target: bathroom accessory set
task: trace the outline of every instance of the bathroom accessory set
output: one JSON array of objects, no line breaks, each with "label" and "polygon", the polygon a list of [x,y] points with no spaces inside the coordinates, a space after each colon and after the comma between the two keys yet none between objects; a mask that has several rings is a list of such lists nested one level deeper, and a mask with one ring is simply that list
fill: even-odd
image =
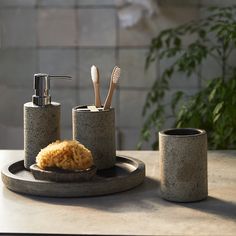
[{"label": "bathroom accessory set", "polygon": [[[35,164],[35,158],[39,151],[50,143],[60,138],[60,104],[52,102],[49,93],[51,75],[43,74],[35,74],[34,81],[35,94],[33,97],[33,102],[24,104],[25,115],[24,123],[25,133],[25,159],[12,163],[8,163],[2,171],[2,179],[7,188],[16,192],[40,196],[67,197],[76,197],[95,196],[114,193],[124,191],[135,187],[143,182],[145,177],[145,164],[135,158],[118,156],[116,155],[115,136],[115,109],[110,107],[115,85],[118,81],[120,74],[120,69],[115,66],[111,78],[110,87],[106,101],[106,109],[102,106],[100,97],[99,72],[97,67],[93,66],[91,69],[91,75],[94,83],[95,101],[95,105],[81,106],[77,109],[73,108],[73,136],[77,139],[93,152],[96,169],[93,168],[84,175],[79,171],[77,176],[76,171],[69,172],[61,171],[61,173],[57,172],[59,170],[39,170]],[[33,171],[33,175],[28,169],[30,165]],[[45,171],[47,171],[47,176],[45,175]]]},{"label": "bathroom accessory set", "polygon": [[[92,177],[88,174],[82,182],[64,178],[61,180],[51,178],[52,182],[45,179],[40,170],[35,169],[35,173],[40,174],[40,177],[34,178],[32,174],[28,170],[35,162],[35,158],[39,151],[50,143],[60,138],[60,103],[51,102],[49,91],[50,87],[50,79],[54,77],[61,78],[70,79],[70,76],[51,76],[47,74],[34,74],[34,84],[35,94],[32,98],[32,102],[24,104],[24,142],[25,156],[24,160],[13,163],[9,163],[2,171],[2,179],[5,185],[10,189],[17,192],[35,195],[46,196],[67,197],[94,196],[113,193],[123,191],[134,187],[142,183],[145,177],[145,164],[133,158],[116,156],[115,133],[115,109],[111,107],[112,97],[118,81],[120,77],[120,68],[115,66],[111,75],[109,90],[104,105],[102,105],[100,95],[100,84],[99,71],[96,66],[91,66],[91,76],[94,89],[95,101],[94,105],[80,105],[72,109],[72,125],[73,139],[76,139],[90,149],[94,158],[94,163],[97,169],[96,174]],[[189,202],[202,200],[206,198],[208,193],[207,184],[207,136],[205,130],[193,129],[172,129],[159,132],[160,156],[160,196],[166,200],[180,202]],[[65,181],[65,183],[59,183]]]}]

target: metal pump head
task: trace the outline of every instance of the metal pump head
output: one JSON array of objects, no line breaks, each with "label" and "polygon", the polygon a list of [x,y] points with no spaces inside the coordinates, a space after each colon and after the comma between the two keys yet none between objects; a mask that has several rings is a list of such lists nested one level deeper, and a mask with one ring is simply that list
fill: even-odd
[{"label": "metal pump head", "polygon": [[50,87],[50,80],[51,78],[66,79],[71,79],[71,77],[69,76],[63,76],[55,75],[57,76],[41,73],[37,73],[39,74],[34,74],[34,87],[35,93],[32,97],[32,102],[36,105],[40,106],[44,106],[50,104],[51,104],[51,97],[49,93]]}]

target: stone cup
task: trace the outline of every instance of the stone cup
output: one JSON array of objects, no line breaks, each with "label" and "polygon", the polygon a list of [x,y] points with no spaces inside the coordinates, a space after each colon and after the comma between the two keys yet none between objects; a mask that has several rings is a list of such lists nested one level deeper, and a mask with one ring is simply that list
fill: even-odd
[{"label": "stone cup", "polygon": [[72,109],[72,119],[73,139],[77,140],[81,143],[92,152],[94,163],[98,170],[106,169],[110,168],[114,166],[116,161],[116,152],[115,129],[115,112],[114,107],[104,111],[101,107],[98,111],[91,111],[85,106],[79,106]]},{"label": "stone cup", "polygon": [[182,202],[190,202],[199,201],[207,198],[208,192],[207,169],[207,133],[203,130],[191,128],[183,128],[181,129],[170,129],[159,132],[159,142],[160,164],[160,193],[161,197],[169,201]]}]

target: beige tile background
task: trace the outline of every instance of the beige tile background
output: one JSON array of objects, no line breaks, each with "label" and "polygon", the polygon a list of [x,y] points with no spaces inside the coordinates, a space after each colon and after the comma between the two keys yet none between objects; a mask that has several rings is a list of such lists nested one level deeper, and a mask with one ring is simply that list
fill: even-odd
[{"label": "beige tile background", "polygon": [[[117,149],[135,149],[138,142],[143,120],[141,114],[146,95],[152,84],[166,66],[170,65],[171,61],[165,60],[152,65],[148,72],[144,73],[144,63],[150,40],[162,30],[203,16],[205,12],[202,7],[212,5],[228,5],[233,4],[234,0],[221,1],[217,0],[159,0],[159,12],[155,17],[145,19],[134,27],[127,29],[120,28],[117,13],[117,0],[0,0],[0,149],[23,149],[23,104],[31,99],[33,92],[32,88],[33,74],[38,72],[71,75],[74,81],[64,81],[52,82],[52,89],[51,93],[53,100],[62,103],[62,138],[71,138],[71,108],[77,105],[93,103],[94,99],[90,74],[90,65],[95,64],[100,68],[101,80],[101,95],[104,102],[108,89],[110,74],[114,65],[119,64],[122,69],[122,76],[112,104],[116,109]],[[194,93],[200,88],[195,75],[188,79],[177,73],[175,78],[170,85],[171,89],[166,96],[167,107],[173,92],[183,88],[189,95]],[[210,75],[215,73],[217,65],[210,60],[200,68],[204,74]],[[149,149],[151,145],[146,145],[144,149]],[[172,125],[169,120],[165,126]],[[184,41],[189,42],[189,36]]]}]

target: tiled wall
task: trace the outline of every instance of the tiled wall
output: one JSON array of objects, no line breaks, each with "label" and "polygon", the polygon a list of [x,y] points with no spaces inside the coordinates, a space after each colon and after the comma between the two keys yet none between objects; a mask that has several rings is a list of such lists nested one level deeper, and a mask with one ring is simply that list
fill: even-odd
[{"label": "tiled wall", "polygon": [[[56,74],[65,74],[73,76],[73,82],[63,81],[53,82],[51,94],[54,100],[62,103],[62,138],[71,138],[71,108],[79,104],[93,104],[93,94],[90,76],[90,66],[95,63],[100,69],[102,85],[102,99],[104,100],[108,87],[110,74],[114,65],[119,64],[122,69],[122,76],[113,103],[116,109],[117,137],[117,149],[135,149],[138,141],[140,129],[143,121],[141,114],[143,104],[148,90],[153,82],[160,73],[170,62],[166,61],[158,62],[149,69],[148,73],[144,73],[144,62],[150,39],[163,29],[174,26],[193,19],[197,19],[204,14],[200,7],[207,5],[215,5],[230,4],[235,1],[206,0],[202,1],[198,0],[164,0],[158,1],[159,7],[158,15],[150,19],[146,19],[141,23],[130,29],[124,29],[120,27],[117,12],[116,0],[0,0],[0,136],[0,149],[23,149],[23,104],[31,99],[32,93],[32,82],[33,74],[37,72]],[[183,83],[181,75],[177,75],[171,86],[173,90],[181,88],[191,93],[197,90],[199,86],[195,77]],[[209,74],[212,70],[208,66],[203,68]]]}]

